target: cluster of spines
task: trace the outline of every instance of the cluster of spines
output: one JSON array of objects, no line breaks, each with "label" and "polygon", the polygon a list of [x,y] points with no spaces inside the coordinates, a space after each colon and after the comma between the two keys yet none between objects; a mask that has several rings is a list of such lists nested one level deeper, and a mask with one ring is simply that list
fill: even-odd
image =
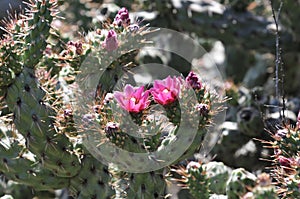
[{"label": "cluster of spines", "polygon": [[[191,154],[198,150],[200,146],[199,145],[205,135],[205,127],[210,124],[210,119],[214,113],[210,109],[211,103],[211,96],[208,90],[205,86],[200,86],[200,80],[198,76],[197,78],[193,79],[195,85],[199,83],[198,87],[193,88],[196,95],[197,101],[199,103],[197,107],[195,107],[195,112],[193,113],[200,117],[199,122],[196,126],[198,130],[195,140],[185,153],[175,162],[178,162],[186,158],[191,156]],[[157,180],[162,183],[163,182],[162,178],[158,175],[154,175],[154,172],[142,174],[135,174],[127,173],[129,177],[128,186],[129,186],[128,190],[120,191],[128,196],[132,197],[136,197],[135,192],[141,197],[150,198],[157,197],[162,193],[164,192],[163,186],[155,186],[156,188],[152,190],[149,185],[146,191],[145,188],[148,180],[152,182],[154,178],[157,182]],[[122,130],[114,123],[109,122],[110,126],[109,131],[106,132],[106,135],[110,137],[108,138],[116,144],[125,142],[125,144],[118,144],[121,148],[132,149],[137,150],[142,144],[141,139],[135,139],[135,142],[132,142],[129,135],[124,139]],[[164,149],[163,146],[166,146],[176,138],[176,130],[175,132],[170,133],[164,137],[164,136],[158,134],[150,139],[144,142],[145,148],[140,149],[145,152],[150,149],[153,150],[157,149],[158,150]],[[168,120],[175,125],[180,124],[181,117],[180,112],[180,106],[189,106],[188,102],[184,100],[179,106],[179,101],[175,100],[174,102],[167,105],[163,106],[167,114]],[[199,184],[198,188],[202,186],[201,191],[197,192],[197,188],[193,189],[197,197],[203,194],[202,191],[207,189],[205,188],[210,183],[203,179],[205,182]],[[139,114],[131,114],[132,117],[137,117],[134,119],[138,122],[140,126],[142,122],[139,119],[143,118],[144,120],[143,113]],[[191,178],[189,182],[193,185],[197,184],[199,179],[193,179]],[[182,99],[190,99],[189,96],[183,96]],[[143,183],[136,183],[137,179],[141,179],[137,181],[141,181],[143,178]],[[204,169],[200,173],[204,175]],[[186,92],[182,95],[188,95]],[[150,144],[156,143],[155,146]],[[148,179],[150,175],[152,179]],[[193,72],[190,73],[196,76]],[[110,112],[109,110],[104,112]],[[186,86],[191,86],[189,85],[183,85]],[[119,185],[118,187],[123,187]]]},{"label": "cluster of spines", "polygon": [[[23,18],[23,28],[25,37],[19,37],[24,40],[24,48],[22,52],[22,63],[18,69],[22,69],[18,73],[13,84],[9,85],[13,82],[3,86],[8,86],[6,100],[10,109],[14,114],[14,121],[16,126],[25,139],[25,147],[37,155],[38,162],[42,168],[47,168],[46,173],[54,178],[65,180],[70,182],[72,188],[71,192],[78,197],[84,198],[88,197],[92,198],[105,197],[106,193],[111,194],[108,188],[107,178],[102,179],[103,175],[107,177],[109,176],[107,172],[98,171],[95,167],[95,161],[92,157],[84,158],[77,156],[74,152],[73,147],[66,136],[56,131],[54,124],[55,111],[46,105],[44,101],[45,93],[37,81],[34,70],[41,59],[46,46],[46,38],[49,36],[50,24],[53,17],[52,9],[54,9],[56,1],[45,1],[39,0],[31,4],[32,13]],[[146,174],[132,174],[131,180],[132,188],[128,193],[136,197],[136,190],[141,190],[141,196],[146,198],[159,197],[163,194],[164,188],[157,192],[155,187],[150,190],[146,189],[152,184],[146,185],[154,179],[159,181],[164,186],[164,181],[161,173],[159,173],[159,178],[154,177],[153,173]],[[111,79],[104,79],[100,80],[103,90],[107,92],[112,88]],[[121,76],[123,72],[112,72],[115,67],[113,62],[107,72],[108,76],[103,77]],[[207,107],[200,107],[204,118],[206,118],[208,111]],[[85,176],[89,171],[93,174],[93,178],[87,179]],[[178,116],[177,111],[169,116],[171,120]],[[92,185],[97,184],[101,187],[105,187],[101,191],[97,190],[97,186]],[[82,192],[78,191],[81,186],[85,188]],[[37,176],[43,172],[36,173]],[[203,125],[207,122],[205,119]],[[29,181],[34,181],[33,178]]]},{"label": "cluster of spines", "polygon": [[265,173],[258,174],[256,184],[254,188],[251,188],[251,191],[247,193],[243,196],[243,199],[253,198],[258,199],[262,199],[266,198],[271,199],[277,199],[278,197],[274,184],[272,184],[272,180],[269,174]]},{"label": "cluster of spines", "polygon": [[174,172],[179,175],[179,178],[173,180],[177,181],[181,187],[189,189],[190,194],[195,198],[204,199],[208,199],[211,193],[211,191],[209,188],[210,184],[205,168],[202,163],[196,162],[190,162],[186,167],[182,167],[182,166],[177,169],[173,169],[173,173]]},{"label": "cluster of spines", "polygon": [[299,123],[300,119],[299,114],[297,119],[297,123],[295,127],[289,125],[277,130],[272,136],[275,141],[265,141],[264,144],[274,149],[274,154],[275,155],[271,156],[274,165],[271,173],[276,182],[276,190],[278,194],[281,198],[296,198],[300,197],[300,192],[299,188],[300,184],[300,166],[299,162],[300,158],[299,149],[299,141],[300,143],[299,134]]},{"label": "cluster of spines", "polygon": [[[6,53],[7,59],[1,61],[3,72],[0,77],[8,79],[7,75],[14,77],[14,81],[10,81],[5,84],[1,84],[1,88],[5,88],[5,103],[13,114],[13,121],[18,133],[22,134],[24,140],[24,144],[20,145],[19,141],[14,140],[9,149],[3,149],[1,155],[4,155],[1,164],[1,171],[6,172],[6,176],[15,181],[33,187],[37,190],[51,190],[72,187],[71,193],[74,195],[78,194],[78,198],[105,198],[113,194],[109,186],[108,179],[109,175],[105,171],[105,166],[99,165],[94,158],[90,157],[82,158],[76,151],[66,135],[56,130],[55,123],[56,112],[51,105],[51,101],[46,99],[46,89],[40,85],[36,75],[37,64],[41,62],[46,46],[46,41],[49,35],[51,21],[56,14],[56,1],[49,1],[39,0],[29,2],[30,10],[25,15],[16,20],[12,20],[10,28],[16,28],[13,30],[8,30],[7,38],[12,35],[17,42],[24,45],[18,45],[19,57],[22,57],[22,63],[16,58],[17,64],[9,60],[14,60],[14,54],[11,53],[14,49],[12,45],[4,44],[2,39],[1,52]],[[23,151],[29,151],[36,155],[34,160],[30,161],[20,155]],[[83,184],[89,184],[86,188],[81,191]],[[9,68],[13,75],[7,73],[7,68]],[[87,179],[83,179],[86,174],[90,177]]]},{"label": "cluster of spines", "polygon": [[215,162],[214,161],[207,163],[191,162],[185,167],[180,167],[176,169],[172,169],[172,174],[173,178],[172,180],[178,183],[178,185],[188,189],[190,194],[195,198],[213,199],[214,198],[235,198],[252,199],[256,198],[260,199],[264,198],[277,199],[278,197],[275,187],[269,174],[263,173],[256,176],[242,168],[235,169],[233,170],[220,162]]},{"label": "cluster of spines", "polygon": [[30,68],[34,68],[40,61],[43,55],[43,53],[46,47],[47,43],[46,41],[50,34],[51,23],[54,17],[57,13],[56,8],[56,1],[46,0],[38,0],[29,2],[30,9],[30,13],[28,13],[23,17],[26,22],[25,26],[27,26],[25,32],[24,40],[24,44],[23,61],[25,66]]},{"label": "cluster of spines", "polygon": [[0,67],[0,90],[5,90],[4,88],[11,84],[14,80],[16,75],[17,75],[21,72],[22,68],[22,67],[19,60],[20,60],[19,56],[14,48],[15,48],[14,42],[12,36],[8,35],[7,34],[6,38],[1,40],[0,47],[1,62]]},{"label": "cluster of spines", "polygon": [[125,190],[127,194],[127,198],[133,198],[137,199],[141,198],[150,199],[157,199],[165,196],[166,194],[166,182],[164,178],[163,171],[164,170],[159,170],[161,171],[155,171],[146,173],[130,174],[129,175],[129,186],[127,190]]},{"label": "cluster of spines", "polygon": [[[20,134],[24,137],[25,143],[17,153],[21,150],[28,150],[37,156],[34,163],[35,167],[30,164],[28,169],[24,166],[24,172],[19,172],[16,176],[8,174],[8,176],[21,183],[28,181],[27,185],[34,187],[36,189],[45,189],[45,190],[69,187],[71,194],[78,198],[104,198],[109,197],[113,194],[109,184],[109,174],[105,166],[103,166],[92,157],[88,155],[86,150],[82,155],[75,148],[66,135],[75,129],[69,128],[72,123],[72,113],[66,113],[61,121],[56,120],[57,109],[62,105],[55,105],[56,101],[52,101],[51,97],[59,97],[58,91],[54,96],[49,96],[48,89],[42,87],[36,74],[39,65],[42,61],[46,47],[46,40],[49,35],[50,24],[55,14],[56,1],[45,1],[39,0],[34,2],[30,2],[30,11],[20,19],[22,23],[20,29],[15,33],[19,34],[17,38],[25,46],[19,46],[22,59],[18,66],[19,71],[15,76],[8,74],[16,78],[8,84],[1,85],[2,88],[7,87],[5,98],[6,103],[14,116],[13,121],[15,126]],[[124,65],[128,60],[126,59],[132,55],[136,56],[136,52],[132,51],[123,56],[124,60],[117,59],[123,64],[115,62],[111,63],[107,59],[107,64],[112,66],[106,72],[118,75],[122,75],[124,71],[120,70],[114,71],[116,69],[115,64]],[[100,79],[99,83],[105,93],[109,91],[112,86],[110,80],[104,79]],[[7,158],[3,163],[3,170],[14,166]],[[131,39],[130,35],[126,41],[135,42],[141,42]],[[76,54],[86,54],[89,52],[80,52],[76,49]],[[144,184],[141,188],[148,194]],[[5,62],[7,67],[12,67],[10,63]],[[7,75],[6,73],[1,73],[1,77]],[[55,85],[46,82],[50,87]],[[15,154],[16,158],[23,159]],[[63,131],[56,127],[62,127]],[[137,194],[133,190],[131,194]],[[61,180],[65,184],[59,183]],[[17,141],[13,143],[18,145]],[[31,175],[25,175],[29,172]],[[80,46],[74,45],[76,48]],[[161,182],[164,182],[161,177]],[[154,195],[161,195],[162,193]]]},{"label": "cluster of spines", "polygon": [[226,195],[230,198],[234,199],[238,199],[244,195],[249,191],[249,188],[254,187],[256,180],[256,176],[242,168],[237,169],[233,170],[227,182],[226,191]]}]

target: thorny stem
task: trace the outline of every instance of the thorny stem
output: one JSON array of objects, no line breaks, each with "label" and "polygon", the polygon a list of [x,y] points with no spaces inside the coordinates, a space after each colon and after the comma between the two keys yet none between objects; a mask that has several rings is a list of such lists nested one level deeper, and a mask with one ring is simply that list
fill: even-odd
[{"label": "thorny stem", "polygon": [[272,15],[275,23],[276,29],[276,45],[275,72],[275,91],[276,99],[279,99],[279,85],[278,87],[279,81],[279,67],[280,65],[281,79],[281,83],[282,101],[283,105],[282,110],[282,115],[280,110],[280,118],[282,118],[282,121],[284,125],[285,123],[285,101],[284,82],[284,72],[282,60],[281,55],[280,42],[279,25],[278,27],[280,13],[282,8],[283,4],[282,0],[280,2],[279,8],[278,8],[277,12],[277,16],[276,16],[272,0],[270,0],[270,3],[272,11]]}]

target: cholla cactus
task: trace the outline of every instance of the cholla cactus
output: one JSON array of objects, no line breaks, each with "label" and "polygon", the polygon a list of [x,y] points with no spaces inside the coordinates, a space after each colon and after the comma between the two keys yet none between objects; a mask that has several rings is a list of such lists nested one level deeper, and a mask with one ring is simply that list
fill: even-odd
[{"label": "cholla cactus", "polygon": [[245,194],[249,188],[254,187],[256,180],[256,176],[242,168],[237,169],[233,170],[227,182],[226,189],[226,195],[230,198],[234,198],[238,199],[239,198]]},{"label": "cholla cactus", "polygon": [[206,171],[207,178],[209,179],[210,185],[209,187],[212,192],[216,194],[225,194],[226,192],[226,184],[232,170],[221,162],[213,162],[215,161],[204,164],[203,166]]},{"label": "cholla cactus", "polygon": [[272,179],[271,179],[269,174],[263,173],[257,177],[257,183],[255,187],[249,192],[245,194],[242,198],[245,199],[260,199],[267,198],[274,199],[278,198],[277,193],[276,195],[275,187],[272,183]]},{"label": "cholla cactus", "polygon": [[201,198],[205,199],[210,198],[221,197],[220,193],[221,194],[225,194],[226,190],[226,184],[228,179],[231,172],[231,169],[220,162],[215,162],[203,163],[193,161],[188,163],[186,167],[181,166],[173,169],[173,177],[179,175],[178,177],[170,179],[178,183],[178,185],[186,189],[188,189],[190,194],[195,198]]},{"label": "cholla cactus", "polygon": [[[155,80],[152,87],[146,89],[144,86],[138,87],[134,87],[129,84],[125,85],[124,91],[115,91],[114,93],[117,103],[111,101],[108,106],[103,104],[102,109],[109,121],[99,119],[100,123],[108,130],[104,133],[109,140],[119,147],[128,151],[142,153],[156,152],[162,154],[169,150],[174,151],[183,146],[179,144],[174,145],[179,135],[177,129],[177,125],[183,124],[180,121],[181,113],[185,111],[186,107],[191,107],[189,114],[199,114],[202,118],[197,126],[198,130],[196,139],[202,139],[205,135],[203,132],[204,126],[210,121],[211,113],[208,95],[205,87],[194,90],[198,95],[196,107],[192,107],[190,103],[189,90],[193,90],[192,84],[180,77],[171,77],[169,76],[162,80]],[[114,178],[115,182],[113,186],[121,193],[122,197],[151,198],[157,198],[166,194],[166,184],[163,176],[165,171],[161,169],[155,172],[140,174],[132,174],[124,172],[115,172]],[[157,129],[155,134],[151,137],[135,137],[131,135],[126,135],[124,131],[133,132],[137,132],[133,126],[132,130],[130,125],[126,125],[125,129],[119,128],[121,122],[124,114],[117,114],[109,115],[113,112],[110,107],[119,106],[139,125],[143,126],[146,124],[155,124],[144,128],[144,135],[150,134],[153,127]],[[151,107],[156,104],[161,104],[166,112],[167,119],[174,125],[174,130],[167,133],[163,131],[162,123],[158,123],[151,118]],[[177,162],[185,159],[188,155],[192,154],[199,149],[199,142],[194,141],[184,154],[177,159]],[[188,140],[190,134],[188,133],[189,129],[185,128],[185,135]],[[192,126],[193,119],[187,123]],[[141,163],[148,160],[140,159]],[[200,91],[203,95],[199,95]]]},{"label": "cholla cactus", "polygon": [[[147,28],[131,23],[127,9],[122,8],[115,17],[112,23],[103,23],[103,28],[92,31],[77,41],[68,41],[62,50],[53,46],[59,38],[59,31],[51,25],[57,14],[57,0],[33,0],[29,2],[30,9],[24,15],[11,19],[6,26],[6,33],[0,44],[0,114],[1,118],[0,139],[0,172],[11,182],[31,187],[41,194],[45,190],[51,194],[58,189],[67,189],[70,195],[76,198],[161,198],[167,195],[165,173],[169,172],[166,166],[154,171],[149,170],[143,173],[133,173],[145,171],[149,158],[158,165],[165,161],[160,155],[167,157],[166,161],[175,164],[180,163],[198,151],[207,132],[206,127],[212,123],[212,118],[218,110],[213,109],[221,100],[211,92],[197,74],[191,71],[187,76],[168,76],[163,79],[157,79],[147,86],[138,86],[123,83],[120,78],[131,69],[136,67],[135,59],[138,51],[135,47],[142,47],[148,44],[143,36],[151,33]],[[180,176],[178,180],[186,187],[195,198],[214,198],[226,193],[229,198],[277,198],[274,186],[270,181],[270,176],[264,174],[256,177],[243,169],[230,170],[222,163],[212,162],[205,164],[190,162],[187,166],[175,170]],[[295,128],[288,126],[277,131],[273,136],[275,142],[268,142],[274,150],[274,167],[272,177],[276,180],[277,194],[284,198],[299,198],[299,133],[300,115]],[[128,151],[130,155],[110,154],[114,158],[108,166],[97,160],[89,150],[90,145],[100,147],[108,143],[120,150]],[[76,77],[87,77],[92,81],[97,71],[88,71],[89,67],[81,68],[81,64],[86,61],[91,64],[98,63],[108,67],[99,69],[102,74],[92,94],[78,89],[78,80],[87,81]],[[249,121],[239,120],[239,128],[250,137],[245,142],[249,140],[260,121],[254,116]],[[93,102],[82,105],[87,109],[80,115],[81,108],[74,106],[74,97],[79,93],[84,99],[91,97]],[[238,134],[230,132],[231,137],[227,143],[242,143],[235,140]],[[155,119],[157,105],[160,112],[165,113],[165,118]],[[177,150],[183,151],[174,160],[170,154]],[[135,159],[135,155],[141,153],[149,154],[146,158]],[[250,109],[244,109],[238,114],[246,118]],[[239,103],[233,88],[233,106]],[[119,91],[113,91],[119,80],[121,84]],[[181,8],[177,16],[187,17]],[[96,53],[97,58],[89,61],[91,53]],[[258,47],[256,43],[248,45],[249,49]],[[101,139],[88,140],[91,135]],[[270,22],[262,22],[260,29]],[[122,166],[126,167],[131,171],[123,171]],[[118,52],[122,55],[112,60]],[[194,116],[200,117],[199,121],[195,122]],[[138,131],[136,127],[141,127],[143,132]],[[232,148],[239,147],[230,144]],[[152,155],[156,151],[159,155]],[[184,127],[184,132],[179,128]],[[195,134],[190,133],[195,129]]]},{"label": "cholla cactus", "polygon": [[[196,129],[196,135],[191,136],[187,127],[183,140],[187,142],[193,141],[189,147],[183,144],[181,149],[185,153],[176,158],[176,163],[191,155],[201,147],[201,142],[206,133],[206,126],[211,124],[211,119],[215,112],[212,108],[214,101],[219,102],[206,87],[200,84],[195,74],[185,82],[183,77],[168,77],[163,80],[155,80],[152,88],[141,87],[136,89],[131,85],[124,86],[126,90],[113,93],[113,89],[120,77],[129,69],[135,67],[134,60],[138,50],[132,48],[136,42],[140,48],[146,44],[143,35],[150,33],[145,27],[131,26],[127,10],[123,7],[115,18],[114,22],[105,24],[103,29],[88,33],[86,37],[75,42],[71,41],[67,42],[65,49],[60,51],[55,49],[51,41],[57,39],[59,30],[52,27],[52,22],[57,14],[57,0],[33,0],[29,2],[30,9],[24,15],[10,20],[6,27],[7,33],[1,41],[0,48],[1,58],[0,67],[1,117],[8,127],[1,130],[0,170],[6,178],[33,188],[37,190],[53,190],[66,188],[73,197],[80,198],[109,198],[115,196],[121,198],[160,198],[166,195],[166,183],[164,177],[164,169],[153,172],[138,174],[120,171],[117,165],[106,166],[93,157],[81,140],[86,138],[84,131],[102,137],[93,141],[100,145],[108,142],[120,148],[131,152],[146,153],[157,151],[165,155],[177,149],[178,129],[183,113],[200,117],[199,123],[195,123],[194,118],[185,117],[187,125]],[[77,85],[76,77],[85,72],[80,66],[94,50],[98,57],[97,62],[107,66],[103,71],[96,88],[96,92],[92,94],[93,104],[85,104],[91,108],[81,116],[82,126],[76,123],[78,109],[72,107],[73,97],[76,93],[73,88]],[[123,128],[119,124],[123,115],[113,114],[113,107],[119,106],[124,109],[122,113],[129,115],[137,125],[153,124],[146,128],[146,133],[155,127],[156,132],[150,137],[135,137],[130,135],[126,135]],[[172,124],[174,130],[167,132],[163,132],[160,124],[151,118],[151,107],[156,103],[162,105],[167,117],[166,122]],[[111,55],[118,52],[123,52],[122,56],[111,61]],[[93,123],[97,123],[100,127],[96,129],[91,128]],[[90,97],[91,93],[87,93],[84,97]],[[190,101],[192,95],[196,101]],[[88,73],[93,74],[93,70]]]},{"label": "cholla cactus", "polygon": [[300,183],[299,168],[300,167],[299,160],[300,160],[299,155],[299,120],[299,116],[298,114],[297,122],[295,127],[289,126],[277,130],[272,136],[275,140],[270,142],[265,142],[268,146],[274,149],[274,154],[272,157],[274,165],[272,172],[272,176],[276,181],[276,186],[278,187],[277,191],[278,195],[282,198],[296,198],[300,197],[300,191],[299,187]]},{"label": "cholla cactus", "polygon": [[210,183],[205,170],[202,163],[196,162],[191,162],[185,167],[180,167],[177,169],[172,170],[178,174],[179,174],[180,178],[174,180],[180,183],[179,186],[182,186],[183,188],[187,188],[193,197],[196,198],[207,199],[211,193],[210,188],[209,190]]},{"label": "cholla cactus", "polygon": [[205,163],[205,164],[197,162],[191,162],[185,167],[180,167],[171,171],[174,171],[173,177],[179,174],[179,178],[171,179],[177,182],[179,182],[178,185],[188,189],[190,194],[195,198],[211,199],[216,198],[231,198],[254,199],[262,199],[264,198],[277,199],[278,197],[275,186],[272,182],[272,180],[269,174],[263,173],[257,176],[258,177],[242,168],[232,170],[220,162],[213,162]]}]

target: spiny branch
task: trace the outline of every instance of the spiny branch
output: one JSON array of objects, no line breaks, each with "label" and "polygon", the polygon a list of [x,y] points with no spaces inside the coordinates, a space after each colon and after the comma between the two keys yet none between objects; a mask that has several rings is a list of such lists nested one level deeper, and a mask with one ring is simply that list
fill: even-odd
[{"label": "spiny branch", "polygon": [[[270,0],[271,10],[272,8],[272,14],[274,21],[276,29],[276,45],[275,64],[275,91],[276,99],[279,99],[280,92],[279,89],[279,79],[281,79],[281,87],[282,101],[283,105],[282,110],[282,115],[280,110],[280,116],[282,119],[283,125],[285,122],[285,112],[284,114],[285,108],[285,103],[284,84],[284,72],[281,54],[280,42],[279,25],[279,19],[282,7],[283,7],[283,3],[282,0],[280,2],[280,3],[279,7],[277,11],[277,15],[276,16],[275,11],[272,0]],[[280,66],[281,78],[279,78],[279,77],[279,68]]]}]

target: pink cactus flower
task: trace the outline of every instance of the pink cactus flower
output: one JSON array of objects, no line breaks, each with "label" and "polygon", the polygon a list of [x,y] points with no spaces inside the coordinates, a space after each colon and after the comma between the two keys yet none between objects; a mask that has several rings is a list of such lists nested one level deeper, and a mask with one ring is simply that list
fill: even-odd
[{"label": "pink cactus flower", "polygon": [[202,87],[202,85],[200,79],[198,75],[192,71],[191,71],[186,78],[186,80],[187,84],[193,88],[194,89],[201,89]]},{"label": "pink cactus flower", "polygon": [[162,105],[166,105],[171,103],[175,101],[178,98],[180,91],[181,82],[179,78],[175,77],[175,75],[172,79],[169,75],[166,79],[160,80],[155,80],[153,86],[154,87],[150,89],[151,94],[153,95],[155,101],[160,104]]},{"label": "pink cactus flower", "polygon": [[130,25],[130,21],[129,14],[127,9],[123,7],[124,8],[122,8],[119,10],[117,15],[115,16],[114,21],[113,23],[119,26],[128,27],[126,26]]},{"label": "pink cactus flower", "polygon": [[106,50],[110,52],[116,50],[118,47],[118,43],[119,45],[116,32],[113,30],[109,30],[109,31],[104,41],[103,46]]},{"label": "pink cactus flower", "polygon": [[138,87],[132,87],[131,85],[127,84],[124,89],[124,92],[116,91],[114,92],[114,96],[117,101],[121,107],[129,112],[132,112],[137,113],[145,109],[149,106],[150,102],[149,97],[149,91],[144,91],[144,86]]},{"label": "pink cactus flower", "polygon": [[283,156],[280,156],[277,158],[280,165],[286,167],[291,167],[292,164],[294,160],[293,158],[287,158]]}]

